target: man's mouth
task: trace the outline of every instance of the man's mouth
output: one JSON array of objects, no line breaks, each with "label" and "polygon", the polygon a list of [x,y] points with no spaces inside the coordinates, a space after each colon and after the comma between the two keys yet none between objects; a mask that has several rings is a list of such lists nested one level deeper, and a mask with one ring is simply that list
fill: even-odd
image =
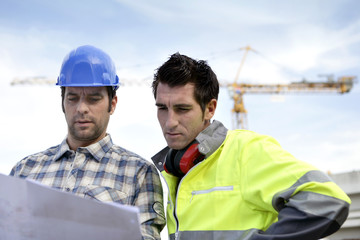
[{"label": "man's mouth", "polygon": [[167,132],[166,135],[171,138],[173,138],[181,136],[181,135],[182,134],[178,133]]},{"label": "man's mouth", "polygon": [[75,124],[82,126],[87,126],[91,124],[93,122],[89,120],[78,120],[74,122],[76,123]]}]

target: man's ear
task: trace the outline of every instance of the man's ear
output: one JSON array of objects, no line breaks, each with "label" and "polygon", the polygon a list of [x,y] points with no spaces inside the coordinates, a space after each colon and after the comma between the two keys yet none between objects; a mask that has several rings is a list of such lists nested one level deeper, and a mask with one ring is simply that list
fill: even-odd
[{"label": "man's ear", "polygon": [[215,99],[211,99],[209,103],[206,106],[205,112],[204,116],[205,120],[209,120],[214,116],[217,105],[217,100]]},{"label": "man's ear", "polygon": [[117,96],[115,95],[112,100],[111,103],[111,107],[110,114],[111,116],[114,112],[117,104]]}]

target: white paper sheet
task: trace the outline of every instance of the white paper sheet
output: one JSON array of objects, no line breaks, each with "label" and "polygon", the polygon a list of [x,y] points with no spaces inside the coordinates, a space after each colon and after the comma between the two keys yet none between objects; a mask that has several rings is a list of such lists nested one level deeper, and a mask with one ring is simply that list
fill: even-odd
[{"label": "white paper sheet", "polygon": [[82,198],[75,195],[57,190],[40,184],[34,181],[26,180],[0,174],[0,240],[7,240],[78,240],[82,239],[91,240],[137,240],[141,239],[140,227],[138,215],[139,211],[136,207],[123,205],[112,203],[104,203]]}]

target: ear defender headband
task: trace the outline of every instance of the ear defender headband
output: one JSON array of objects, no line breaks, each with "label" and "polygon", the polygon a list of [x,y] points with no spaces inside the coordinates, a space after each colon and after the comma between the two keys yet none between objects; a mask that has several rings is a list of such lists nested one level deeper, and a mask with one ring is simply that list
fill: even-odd
[{"label": "ear defender headband", "polygon": [[205,157],[205,156],[200,153],[198,149],[199,142],[195,140],[188,145],[188,146],[183,149],[179,150],[170,149],[167,155],[166,154],[166,158],[164,166],[164,170],[168,173],[178,177],[183,177],[193,166],[202,161]]}]

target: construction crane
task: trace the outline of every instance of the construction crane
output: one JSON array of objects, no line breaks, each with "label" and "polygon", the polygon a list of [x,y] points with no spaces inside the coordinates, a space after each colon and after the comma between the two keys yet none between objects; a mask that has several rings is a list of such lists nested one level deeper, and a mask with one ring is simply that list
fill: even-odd
[{"label": "construction crane", "polygon": [[249,46],[240,49],[245,51],[243,57],[237,72],[233,83],[228,85],[229,93],[234,102],[232,113],[232,121],[233,129],[241,128],[246,130],[248,126],[247,119],[247,111],[244,104],[243,95],[246,94],[274,94],[297,93],[338,93],[342,94],[350,92],[356,78],[355,76],[341,76],[335,81],[333,75],[327,75],[327,81],[325,82],[311,81],[303,80],[299,82],[294,82],[287,84],[259,84],[241,83],[237,83],[240,72],[243,66],[248,52],[251,51],[258,53]]},{"label": "construction crane", "polygon": [[328,77],[328,80],[325,82],[316,82],[304,80],[299,82],[294,82],[287,84],[251,84],[247,83],[231,84],[228,87],[229,92],[234,101],[234,105],[232,110],[233,118],[233,128],[240,128],[247,129],[247,111],[244,105],[243,94],[275,94],[298,93],[337,93],[342,94],[350,92],[354,84],[355,76],[341,76],[335,81],[332,80],[332,77]]}]

